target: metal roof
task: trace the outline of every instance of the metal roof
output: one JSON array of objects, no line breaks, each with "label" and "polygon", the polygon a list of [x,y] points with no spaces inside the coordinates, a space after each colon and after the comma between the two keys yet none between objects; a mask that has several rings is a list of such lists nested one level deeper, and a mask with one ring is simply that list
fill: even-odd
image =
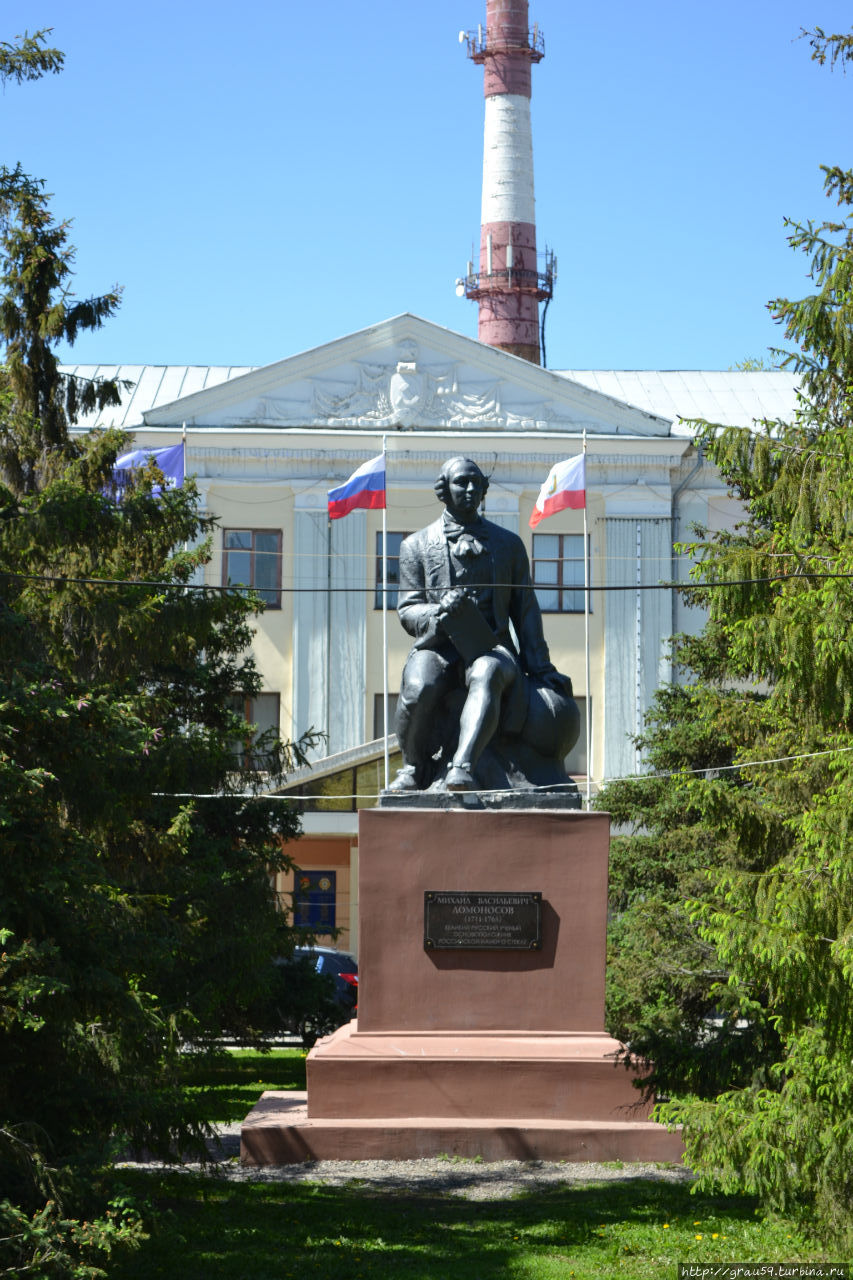
[{"label": "metal roof", "polygon": [[673,434],[692,434],[691,430],[679,423],[679,419],[699,418],[725,426],[748,426],[758,419],[791,420],[796,404],[797,375],[788,371],[618,370],[557,370],[561,376],[669,420],[673,425]]},{"label": "metal roof", "polygon": [[[786,371],[750,371],[552,370],[548,372],[672,422],[674,435],[691,435],[690,429],[680,424],[679,419],[702,418],[722,425],[747,426],[760,418],[790,420],[796,404],[797,375]],[[115,426],[134,431],[142,425],[144,412],[171,403],[194,392],[214,387],[251,372],[258,366],[176,366],[80,364],[62,366],[62,372],[89,379],[97,377],[129,382],[134,385],[122,391],[122,404],[82,416],[77,425],[78,430]]]},{"label": "metal roof", "polygon": [[142,425],[144,411],[170,403],[194,392],[218,385],[252,371],[255,366],[204,366],[180,365],[176,366],[125,364],[82,364],[61,366],[62,373],[90,380],[96,378],[130,382],[132,386],[121,389],[121,404],[82,415],[75,426],[78,431],[113,426],[133,431]]}]

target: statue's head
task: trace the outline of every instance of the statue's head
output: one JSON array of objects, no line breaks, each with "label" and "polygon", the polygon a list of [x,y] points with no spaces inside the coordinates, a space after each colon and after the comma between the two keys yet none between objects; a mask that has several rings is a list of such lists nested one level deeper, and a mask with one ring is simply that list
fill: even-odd
[{"label": "statue's head", "polygon": [[460,456],[456,456],[446,461],[442,467],[434,487],[439,499],[456,519],[463,523],[474,520],[489,487],[489,480],[473,460]]}]

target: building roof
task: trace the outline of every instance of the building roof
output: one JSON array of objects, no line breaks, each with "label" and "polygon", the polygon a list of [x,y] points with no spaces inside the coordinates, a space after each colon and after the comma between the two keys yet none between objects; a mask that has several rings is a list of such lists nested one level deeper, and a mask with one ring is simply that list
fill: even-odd
[{"label": "building roof", "polygon": [[791,420],[796,403],[797,375],[788,371],[628,370],[572,370],[556,371],[570,380],[669,420],[675,433],[692,434],[689,429],[680,425],[678,420],[699,418],[725,426],[746,426],[757,420]]},{"label": "building roof", "polygon": [[[702,418],[725,426],[746,426],[759,419],[790,420],[795,406],[798,377],[786,371],[558,370],[559,376],[671,422],[675,434],[690,434],[689,429],[680,425],[680,419]],[[84,364],[62,366],[62,372],[87,379],[98,378],[115,379],[133,384],[122,391],[122,404],[83,416],[77,426],[82,429],[112,426],[133,430],[143,426],[143,414],[200,390],[209,389],[253,371],[258,366],[122,365]]]},{"label": "building roof", "polygon": [[[167,374],[156,403],[142,410],[142,425],[145,429],[232,429],[459,430],[506,432],[526,431],[643,437],[669,437],[670,420],[661,418],[508,353],[409,313],[404,313],[201,389],[184,391],[170,401]],[[113,410],[79,424],[84,429],[118,420]]]},{"label": "building roof", "polygon": [[252,371],[255,366],[144,365],[136,364],[80,364],[60,366],[62,373],[88,380],[97,379],[114,380],[131,384],[121,388],[121,404],[82,415],[77,425],[79,429],[117,427],[132,431],[142,425],[144,412],[164,404],[171,403],[193,393],[219,385]]},{"label": "building roof", "polygon": [[[700,418],[727,426],[750,426],[755,420],[790,420],[796,403],[797,376],[786,371],[650,370],[546,370],[407,313],[266,366],[116,365],[86,364],[62,366],[64,373],[88,379],[105,378],[123,383],[121,404],[82,416],[77,429],[114,426],[133,431],[146,426],[192,424],[289,425],[388,425],[362,404],[366,393],[375,398],[395,368],[407,370],[407,394],[413,402],[408,425],[443,425],[445,409],[453,399],[446,425],[486,425],[525,427],[627,432],[642,435],[692,435],[684,420]],[[396,422],[394,403],[384,406],[389,422]],[[450,394],[450,383],[459,384],[459,405]],[[425,389],[431,377],[432,400]],[[467,405],[473,392],[478,405]]]}]

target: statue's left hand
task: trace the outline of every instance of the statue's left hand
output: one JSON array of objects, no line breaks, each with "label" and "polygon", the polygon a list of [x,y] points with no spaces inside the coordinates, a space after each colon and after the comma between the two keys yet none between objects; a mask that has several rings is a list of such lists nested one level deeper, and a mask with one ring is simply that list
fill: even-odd
[{"label": "statue's left hand", "polygon": [[552,667],[536,673],[536,678],[546,687],[561,695],[569,698],[573,698],[573,689],[570,677]]}]

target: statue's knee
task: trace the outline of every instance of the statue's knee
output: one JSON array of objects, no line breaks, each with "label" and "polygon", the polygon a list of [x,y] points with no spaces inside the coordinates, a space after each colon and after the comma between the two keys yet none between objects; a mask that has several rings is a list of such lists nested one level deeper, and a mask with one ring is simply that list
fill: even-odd
[{"label": "statue's knee", "polygon": [[402,709],[409,710],[418,700],[420,686],[415,682],[406,678],[404,674],[401,680],[397,704],[398,712]]},{"label": "statue's knee", "polygon": [[446,681],[443,670],[435,668],[427,663],[421,663],[404,670],[401,681],[398,704],[409,710],[416,706],[428,710],[434,707],[446,691]]},{"label": "statue's knee", "polygon": [[515,674],[514,669],[497,657],[490,655],[484,655],[475,660],[470,669],[468,681],[469,687],[473,685],[485,688],[491,693],[501,693],[509,686]]}]

